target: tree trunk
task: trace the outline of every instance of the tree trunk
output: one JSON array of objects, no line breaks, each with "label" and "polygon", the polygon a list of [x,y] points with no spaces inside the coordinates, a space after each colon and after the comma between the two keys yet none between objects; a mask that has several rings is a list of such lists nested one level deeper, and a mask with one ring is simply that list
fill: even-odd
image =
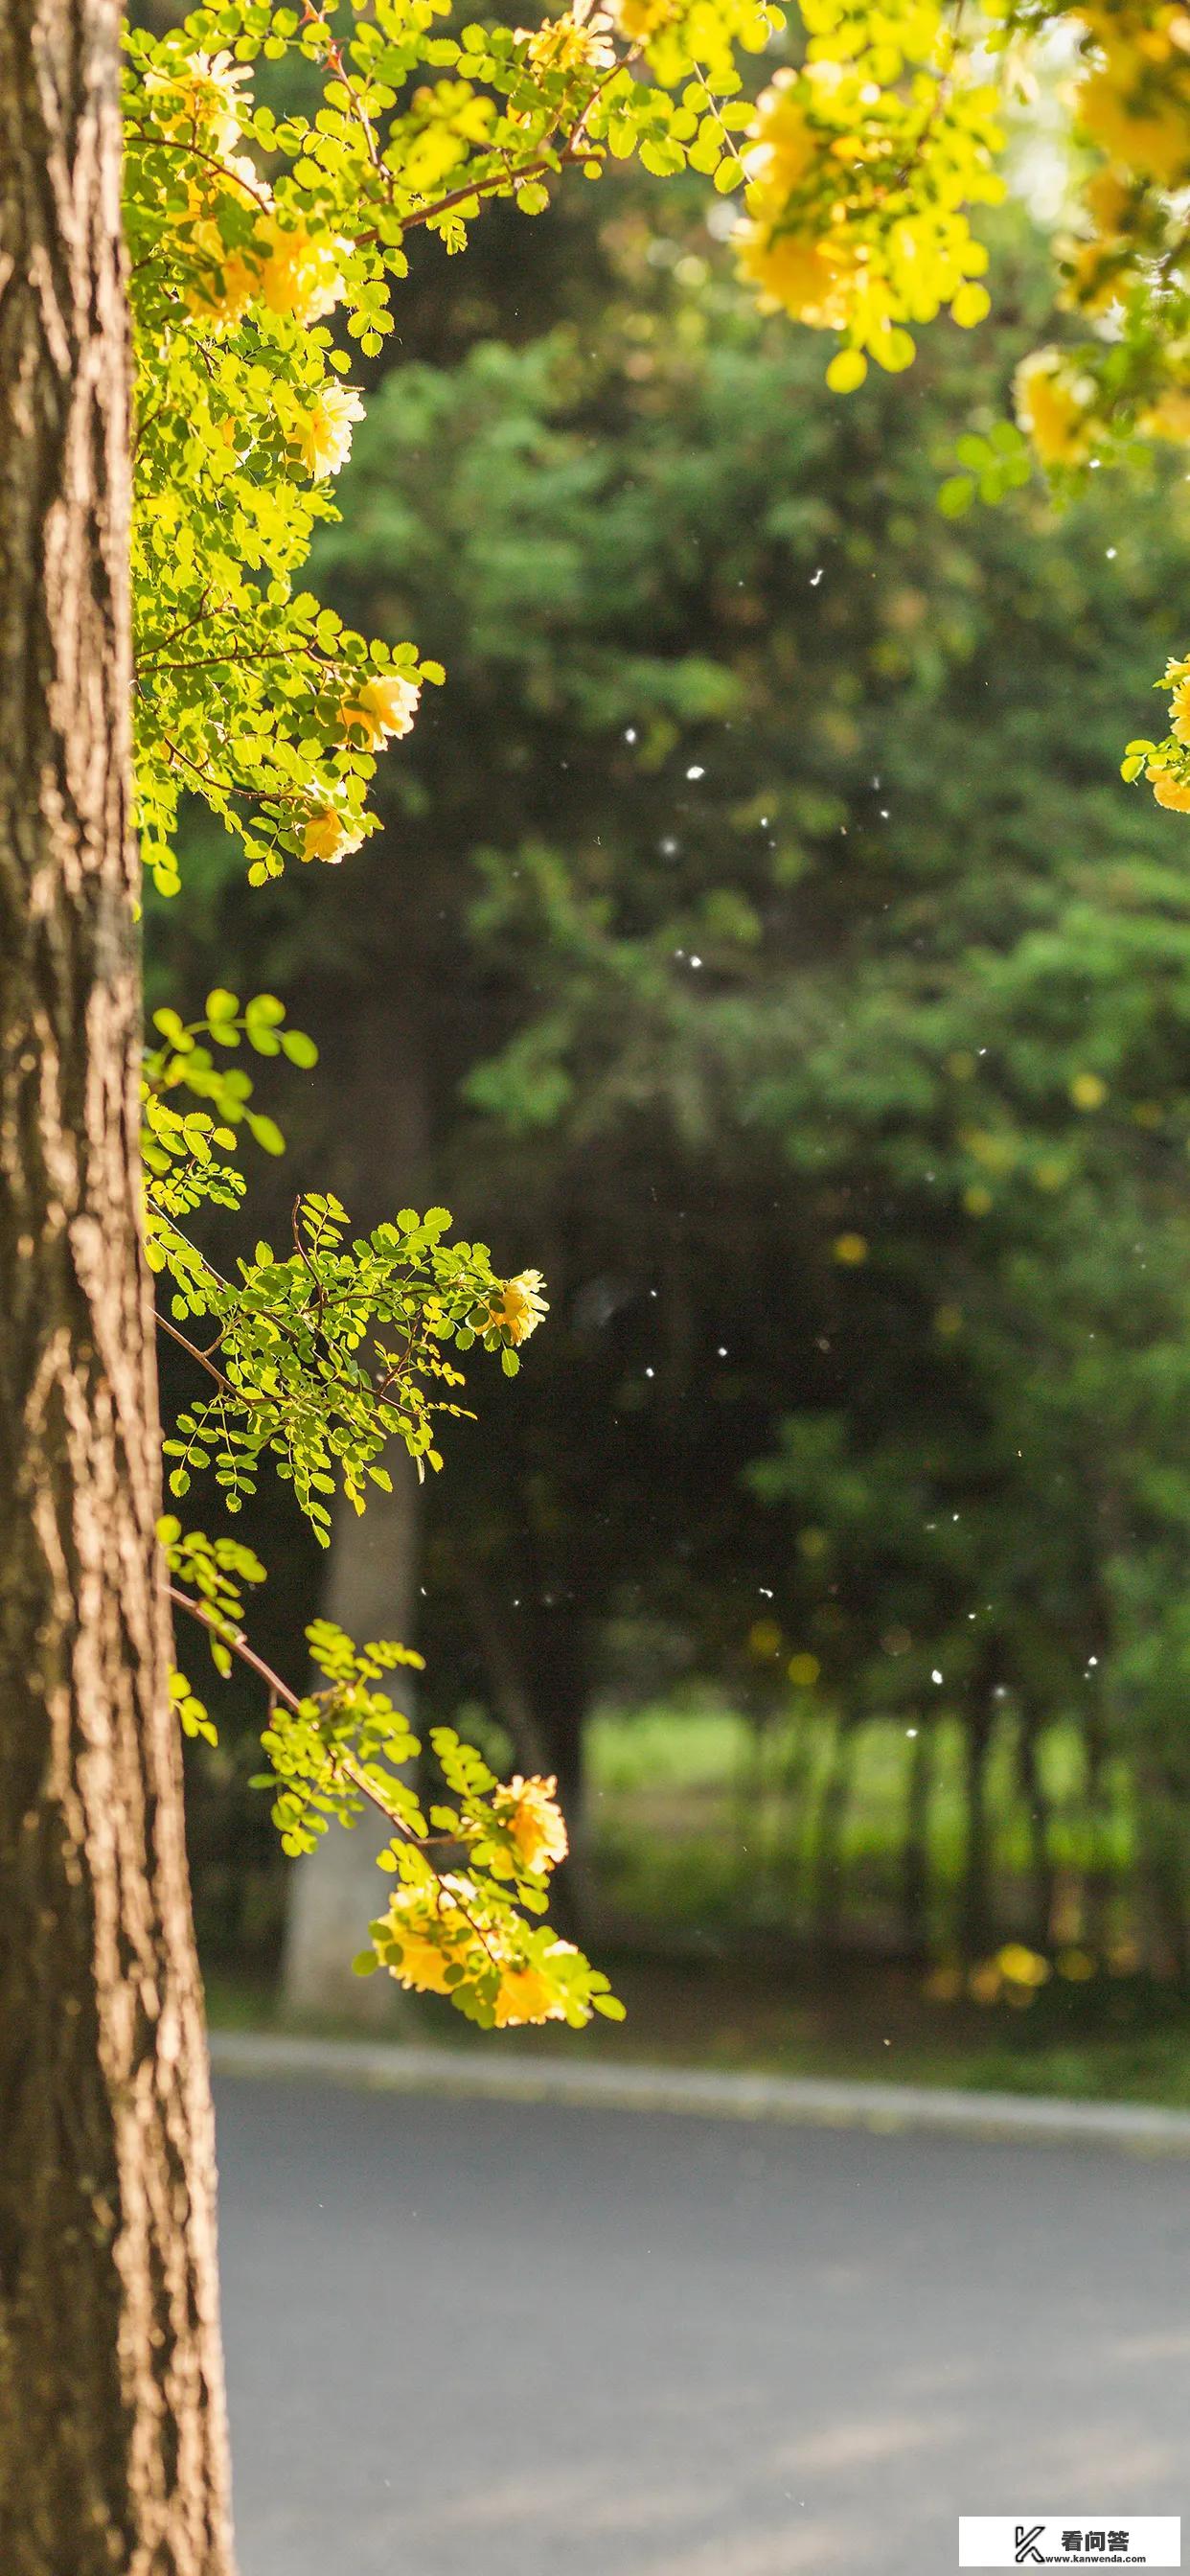
[{"label": "tree trunk", "polygon": [[990,1822],[988,1812],[988,1770],[993,1738],[992,1710],[982,1703],[972,1707],[965,1730],[964,1749],[966,1832],[959,1932],[961,1957],[971,1966],[986,1958],[994,1945],[991,1882]]},{"label": "tree trunk", "polygon": [[[388,1975],[355,1977],[350,1962],[367,1943],[369,1922],[386,1906],[392,1885],[376,1871],[377,1854],[392,1840],[392,1828],[370,1806],[350,1832],[333,1824],[312,1853],[292,1864],[281,1987],[284,2009],[293,2019],[349,2019],[372,2029],[397,2028],[405,1998]],[[345,1505],[336,1514],[323,1612],[359,1642],[385,1637],[407,1642],[413,1620],[417,1561],[418,1489],[412,1464],[402,1449],[387,1458],[394,1484],[391,1495],[375,1489],[362,1517]],[[398,1705],[408,1708],[412,1675],[405,1670],[392,1677]]]},{"label": "tree trunk", "polygon": [[118,11],[116,0],[5,0],[0,23],[0,1530],[0,2565],[9,2576],[226,2576],[230,2566],[224,2406],[217,2321],[211,2116],[182,1827],[179,1745],[166,1694],[170,1638],[155,1562],[158,1450],[151,1311],[137,1246],[139,985],[129,824],[128,353],[119,228]]},{"label": "tree trunk", "polygon": [[851,1794],[856,1728],[852,1718],[843,1715],[834,1722],[815,1822],[815,1839],[812,1869],[811,1922],[814,1946],[827,1953],[837,1940],[843,1893],[842,1836]]},{"label": "tree trunk", "polygon": [[[350,1057],[338,1070],[337,1099],[347,1098],[335,1131],[333,1184],[359,1224],[371,1226],[421,1197],[428,1154],[428,1104],[419,956],[411,949],[389,960],[372,1008],[354,1016]],[[387,1888],[375,1869],[377,1854],[392,1839],[383,1819],[371,1808],[348,1834],[334,1826],[291,1872],[282,1975],[283,2007],[292,2018],[347,2019],[371,2028],[398,2027],[405,2007],[401,1991],[389,1976],[355,1977],[350,1962],[367,1942],[369,1924],[387,1900]],[[415,1645],[421,1507],[415,1471],[402,1447],[385,1459],[394,1481],[391,1495],[372,1487],[364,1515],[344,1506],[336,1514],[322,1611],[359,1642],[384,1637]],[[397,1675],[407,1708],[412,1676]]]},{"label": "tree trunk", "polygon": [[932,1745],[930,1732],[919,1716],[908,1764],[906,1786],[905,1825],[901,1875],[901,1928],[904,1947],[912,1958],[922,1958],[929,1948],[930,1842],[929,1834]]},{"label": "tree trunk", "polygon": [[[452,1563],[460,1598],[466,1608],[491,1693],[493,1711],[510,1738],[517,1767],[523,1774],[553,1775],[557,1781],[570,1841],[570,1853],[552,1882],[552,1914],[564,1931],[589,1939],[596,1914],[595,1897],[583,1842],[582,1779],[582,1720],[588,1698],[583,1624],[575,1622],[576,1647],[569,1657],[570,1694],[567,1719],[551,1734],[534,1696],[519,1645],[509,1627],[496,1586],[482,1564],[462,1550],[452,1550]],[[562,1678],[556,1660],[544,1677],[548,1705],[556,1705],[552,1694]],[[543,1677],[535,1662],[532,1676],[540,1699]]]},{"label": "tree trunk", "polygon": [[1017,1742],[1018,1780],[1027,1818],[1030,1857],[1029,1870],[1028,1937],[1035,1949],[1045,1952],[1055,1927],[1055,1873],[1052,1845],[1052,1818],[1040,1766],[1037,1717],[1031,1712],[1020,1717]]}]

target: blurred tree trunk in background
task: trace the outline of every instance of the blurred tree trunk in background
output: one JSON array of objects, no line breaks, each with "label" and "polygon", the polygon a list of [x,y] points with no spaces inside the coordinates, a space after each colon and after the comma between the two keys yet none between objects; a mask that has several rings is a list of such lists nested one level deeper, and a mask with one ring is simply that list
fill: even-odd
[{"label": "blurred tree trunk in background", "polygon": [[[386,1901],[386,1883],[376,1870],[377,1855],[393,1837],[385,1819],[369,1806],[351,1832],[330,1829],[311,1854],[292,1863],[283,1960],[283,2002],[289,2015],[346,2018],[374,2028],[392,2027],[401,2019],[402,1993],[389,1976],[356,1977],[350,1963],[367,1942],[369,1924]],[[389,1637],[409,1642],[415,1616],[419,1500],[415,1472],[403,1449],[387,1458],[394,1485],[391,1495],[376,1489],[362,1517],[340,1502],[335,1518],[329,1574],[321,1611],[359,1641]],[[393,1681],[398,1703],[408,1709],[413,1675],[399,1672]]]},{"label": "blurred tree trunk in background", "polygon": [[[366,1005],[354,1004],[348,1019],[353,1052],[335,1084],[342,1105],[331,1182],[357,1226],[370,1226],[421,1200],[425,1190],[429,1121],[419,960],[409,951]],[[401,2020],[402,1994],[390,1977],[354,1977],[351,1967],[386,1891],[374,1864],[392,1833],[370,1807],[352,1832],[328,1831],[314,1851],[292,1866],[282,1976],[283,2002],[290,2015],[346,2017],[372,2027],[392,2026]],[[322,1611],[358,1640],[393,1638],[415,1645],[421,1511],[416,1472],[402,1448],[386,1460],[394,1481],[391,1495],[373,1487],[364,1515],[342,1504],[336,1512]],[[407,1708],[413,1676],[399,1675]]]},{"label": "blurred tree trunk in background", "polygon": [[847,1713],[838,1715],[833,1725],[825,1775],[815,1818],[811,1910],[814,1942],[821,1950],[829,1950],[837,1938],[844,1887],[845,1867],[842,1851],[842,1836],[851,1794],[857,1731],[856,1721]]},{"label": "blurred tree trunk in background", "polygon": [[963,1881],[960,1896],[960,1951],[968,1965],[984,1960],[993,1946],[992,1863],[988,1801],[988,1771],[994,1736],[994,1717],[988,1689],[982,1677],[977,1675],[964,1734],[964,1766],[966,1807]]},{"label": "blurred tree trunk in background", "polygon": [[1017,1753],[1019,1786],[1026,1813],[1029,1848],[1028,1939],[1037,1950],[1045,1951],[1050,1944],[1055,1914],[1055,1875],[1052,1846],[1052,1818],[1040,1762],[1039,1741],[1041,1718],[1035,1709],[1022,1714],[1018,1726]]},{"label": "blurred tree trunk in background", "polygon": [[0,2563],[6,2576],[104,2576],[136,2566],[163,2576],[225,2576],[230,2567],[224,2407],[217,2322],[212,2127],[183,1838],[179,1741],[166,1690],[171,1643],[155,1554],[159,1454],[150,1304],[137,1244],[140,998],[129,809],[128,336],[120,248],[117,0],[7,0],[0,17],[0,1462],[0,2338]]},{"label": "blurred tree trunk in background", "polygon": [[553,1882],[555,1913],[567,1932],[586,1933],[593,1922],[594,1896],[585,1851],[583,1735],[591,1688],[588,1627],[572,1605],[541,1604],[539,1619],[514,1625],[504,1606],[498,1584],[477,1557],[452,1548],[450,1558],[453,1579],[474,1636],[495,1715],[510,1740],[515,1768],[524,1775],[553,1775],[557,1781],[571,1847]]},{"label": "blurred tree trunk in background", "polygon": [[929,1880],[930,1876],[929,1817],[932,1743],[930,1731],[918,1717],[908,1766],[901,1876],[901,1928],[904,1947],[912,1957],[925,1956],[929,1946]]}]

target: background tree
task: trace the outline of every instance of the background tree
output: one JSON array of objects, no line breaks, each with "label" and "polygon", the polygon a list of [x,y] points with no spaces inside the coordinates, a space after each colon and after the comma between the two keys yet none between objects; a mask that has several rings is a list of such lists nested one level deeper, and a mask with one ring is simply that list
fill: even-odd
[{"label": "background tree", "polygon": [[[1124,541],[1113,491],[1055,525],[1039,496],[940,526],[935,505],[956,422],[1005,383],[1040,325],[1045,267],[1018,220],[1001,231],[996,352],[925,355],[911,412],[896,386],[832,404],[804,347],[707,288],[699,213],[656,242],[625,192],[595,236],[619,281],[603,336],[589,319],[517,353],[488,343],[449,368],[402,367],[381,388],[359,447],[360,506],[326,568],[350,617],[406,619],[431,637],[453,677],[403,763],[360,938],[275,904],[272,934],[313,1026],[352,1030],[369,995],[379,1023],[336,1052],[336,1098],[357,1104],[328,1142],[366,1187],[413,1081],[434,1167],[485,1230],[515,1203],[558,1291],[534,1377],[473,1436],[466,1489],[428,1523],[424,1628],[434,1693],[486,1700],[517,1745],[544,1742],[575,1806],[583,1718],[627,1622],[638,1672],[694,1669],[779,1706],[791,1653],[813,1659],[818,1709],[842,1711],[841,1772],[820,1821],[842,1829],[856,1723],[919,1724],[900,1896],[905,1938],[925,1939],[922,1810],[941,1718],[967,1736],[967,1882],[954,1926],[974,1959],[996,1935],[990,1763],[1009,1736],[1034,1837],[1024,1930],[1053,1920],[1056,1857],[1037,1748],[1057,1718],[1084,1733],[1089,1830],[1107,1758],[1145,1728],[1120,1700],[1121,1601],[1153,1545],[1151,1465],[1178,1446],[1184,1195],[1183,886],[1165,817],[1122,804],[1112,773],[1119,714],[1165,640],[1182,536],[1176,485],[1133,496]],[[1176,1588],[1161,1614],[1145,1585],[1147,1627],[1179,1672]],[[828,1931],[839,1878],[824,1850],[813,1865]],[[462,959],[453,887],[475,886]],[[1161,1338],[1165,1430],[1154,1413],[1153,1335]],[[1161,1483],[1175,1550],[1180,1478]]]}]

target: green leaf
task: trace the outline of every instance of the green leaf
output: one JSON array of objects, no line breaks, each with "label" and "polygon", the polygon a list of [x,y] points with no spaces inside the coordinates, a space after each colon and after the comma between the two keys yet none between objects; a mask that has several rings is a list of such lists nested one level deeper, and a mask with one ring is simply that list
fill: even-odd
[{"label": "green leaf", "polygon": [[285,1140],[281,1130],[270,1116],[249,1110],[245,1112],[247,1125],[255,1141],[265,1152],[274,1157],[282,1155],[285,1150]]},{"label": "green leaf", "polygon": [[318,1048],[314,1041],[303,1032],[295,1029],[287,1029],[280,1033],[281,1050],[290,1062],[301,1069],[309,1069],[318,1063]]}]

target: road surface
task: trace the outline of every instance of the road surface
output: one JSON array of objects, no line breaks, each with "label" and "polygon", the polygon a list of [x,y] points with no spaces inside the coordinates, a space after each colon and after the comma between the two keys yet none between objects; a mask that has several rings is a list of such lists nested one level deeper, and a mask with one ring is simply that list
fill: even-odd
[{"label": "road surface", "polygon": [[950,2576],[959,2511],[1120,2517],[1190,2511],[1190,2161],[1101,2150],[744,2124],[659,2114],[376,2095],[329,2085],[231,2080],[219,2090],[223,2263],[242,2576],[842,2576]]}]

